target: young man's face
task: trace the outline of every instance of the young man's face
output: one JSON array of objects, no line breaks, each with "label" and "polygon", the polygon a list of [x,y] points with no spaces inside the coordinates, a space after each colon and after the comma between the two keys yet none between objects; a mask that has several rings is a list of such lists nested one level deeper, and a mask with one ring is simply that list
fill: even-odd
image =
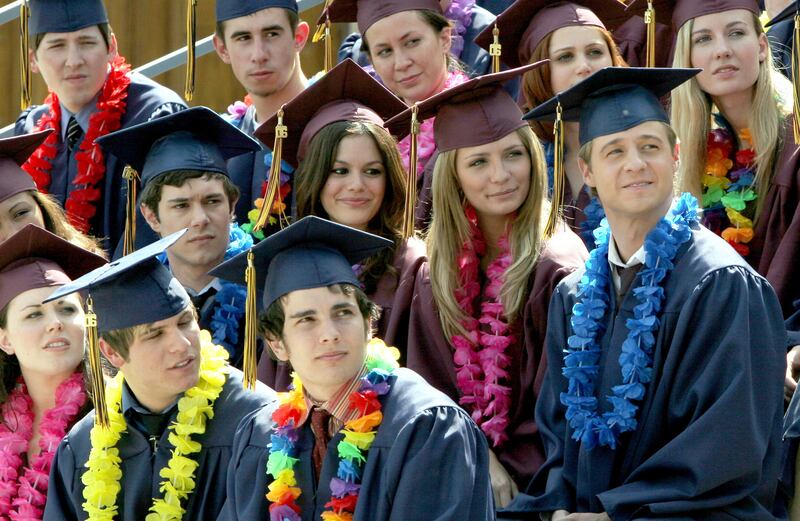
[{"label": "young man's face", "polygon": [[90,26],[77,31],[66,33],[46,33],[36,51],[28,51],[32,70],[41,74],[49,89],[55,92],[61,102],[71,112],[76,113],[93,100],[104,84],[109,65],[116,55],[116,40],[112,34],[107,46],[98,26]]},{"label": "young man's face", "polygon": [[615,219],[625,219],[633,221],[656,222],[666,214],[673,197],[673,179],[677,169],[678,149],[670,146],[666,130],[662,123],[653,121],[644,123],[625,131],[596,138],[592,144],[591,165],[579,161],[586,185],[595,188],[611,223]]},{"label": "young man's face", "polygon": [[146,407],[154,412],[160,412],[171,404],[184,392],[197,384],[199,379],[200,357],[200,330],[191,307],[188,307],[181,312],[169,318],[149,324],[142,332],[138,333],[130,345],[127,360],[111,349],[105,341],[101,340],[101,346],[103,353],[115,367],[122,372],[126,381],[138,400]]},{"label": "young man's face", "polygon": [[161,197],[158,206],[158,216],[149,207],[142,205],[141,210],[150,227],[162,237],[189,227],[188,232],[169,249],[170,264],[174,267],[176,263],[186,266],[209,269],[217,265],[223,257],[229,243],[229,225],[233,217],[233,211],[236,201],[229,201],[222,180],[203,176],[198,178],[188,179],[180,187],[166,185],[162,187]]},{"label": "young man's face", "polygon": [[234,75],[243,87],[253,96],[268,97],[281,91],[298,72],[299,62],[296,58],[305,45],[310,27],[304,22],[300,22],[296,30],[292,31],[287,11],[282,8],[267,8],[246,16],[224,21],[224,41],[215,36],[214,43],[218,54],[224,62],[231,65]]},{"label": "young man's face", "polygon": [[285,319],[282,340],[270,341],[270,346],[278,359],[290,363],[301,379],[308,393],[317,400],[327,400],[360,371],[366,356],[366,345],[368,338],[368,324],[360,312],[354,292],[346,295],[336,286],[293,291],[283,298],[283,307]]}]

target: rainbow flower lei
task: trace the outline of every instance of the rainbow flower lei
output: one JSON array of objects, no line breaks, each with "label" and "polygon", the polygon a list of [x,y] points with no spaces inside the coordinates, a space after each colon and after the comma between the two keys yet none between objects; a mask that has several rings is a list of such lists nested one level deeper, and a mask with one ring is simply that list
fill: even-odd
[{"label": "rainbow flower lei", "polygon": [[659,322],[658,315],[665,299],[664,289],[659,285],[674,266],[673,261],[678,249],[691,237],[691,226],[697,223],[696,199],[686,192],[678,200],[670,211],[645,238],[645,265],[638,275],[642,283],[632,290],[638,302],[634,309],[634,318],[627,321],[628,334],[623,344],[619,360],[623,383],[612,388],[612,395],[606,397],[613,408],[600,416],[597,412],[599,405],[595,392],[595,381],[600,370],[599,363],[602,351],[598,340],[606,326],[603,322],[609,303],[608,289],[609,279],[608,251],[610,236],[608,221],[604,220],[595,232],[596,246],[586,263],[586,270],[578,286],[578,301],[573,305],[570,321],[574,334],[569,337],[562,372],[568,380],[568,391],[561,394],[560,401],[567,408],[566,416],[573,431],[572,438],[583,443],[588,450],[600,445],[616,449],[619,435],[636,429],[638,422],[636,416],[638,406],[633,403],[644,398],[647,384],[652,380],[653,351]]},{"label": "rainbow flower lei", "polygon": [[[349,399],[350,409],[361,411],[361,416],[346,423],[340,432],[344,436],[336,447],[340,458],[336,476],[331,478],[330,487],[332,497],[321,516],[323,521],[351,521],[356,507],[360,490],[360,480],[368,451],[374,440],[382,420],[381,404],[377,397],[385,395],[390,391],[389,376],[398,366],[399,350],[386,346],[382,340],[372,339],[368,344],[365,364],[369,372],[362,380],[359,390],[352,393]],[[271,437],[267,467],[267,474],[275,478],[268,486],[267,500],[271,503],[269,509],[271,521],[301,521],[301,510],[296,501],[303,491],[297,486],[295,467],[298,462],[296,444],[299,437],[298,423],[307,411],[302,382],[298,375],[293,373],[293,390],[278,394],[280,405],[271,416],[277,425]]]},{"label": "rainbow flower lei", "polygon": [[[194,434],[201,435],[205,432],[207,421],[214,416],[214,403],[222,391],[229,368],[225,349],[212,343],[210,333],[201,330],[201,360],[198,384],[185,392],[178,402],[177,422],[170,425],[168,439],[175,448],[166,466],[159,473],[163,479],[159,488],[165,497],[154,500],[145,521],[182,520],[185,512],[181,504],[195,489],[194,474],[199,464],[192,458],[192,454],[199,453],[202,448],[200,443],[191,439]],[[106,403],[111,427],[107,431],[95,423],[90,434],[92,446],[81,481],[85,486],[83,493],[85,501],[82,506],[88,515],[88,520],[112,521],[119,511],[116,502],[121,488],[120,481],[122,474],[120,467],[121,460],[116,445],[127,427],[121,408],[123,376],[121,372],[106,385]]]},{"label": "rainbow flower lei", "polygon": [[709,134],[707,142],[707,157],[705,170],[702,180],[703,191],[702,196],[702,205],[704,209],[702,220],[703,224],[726,240],[741,256],[749,255],[749,242],[754,238],[753,221],[744,214],[753,215],[753,209],[757,196],[753,186],[755,178],[754,168],[755,152],[751,147],[752,138],[748,129],[742,130],[739,134],[740,142],[748,144],[748,148],[737,151],[734,157],[735,161],[730,159],[734,144],[731,134],[723,129],[714,129]]}]

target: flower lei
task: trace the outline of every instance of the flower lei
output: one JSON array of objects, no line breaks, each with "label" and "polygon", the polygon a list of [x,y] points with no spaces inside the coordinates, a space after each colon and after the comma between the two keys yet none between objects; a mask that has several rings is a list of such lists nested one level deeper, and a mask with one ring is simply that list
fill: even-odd
[{"label": "flower lei", "polygon": [[55,394],[55,406],[44,412],[39,429],[40,433],[39,446],[41,452],[31,458],[28,466],[24,466],[22,454],[27,453],[33,434],[34,413],[32,400],[21,377],[2,407],[3,420],[0,424],[0,519],[7,520],[32,521],[41,519],[46,501],[50,469],[57,448],[86,401],[82,373],[74,373],[57,387]]},{"label": "flower lei", "polygon": [[[247,213],[248,221],[240,227],[257,240],[262,240],[266,237],[263,231],[254,231],[260,210],[263,205],[272,163],[272,151],[265,151],[264,162],[266,175],[260,189],[260,195],[254,202],[254,207]],[[285,202],[291,192],[291,178],[295,169],[285,161],[281,161],[279,195],[274,202],[269,218],[269,223],[274,226],[281,214],[285,213],[287,206]],[[252,102],[249,93],[242,101],[237,101],[228,106],[229,121],[236,127],[240,128],[245,115]]]},{"label": "flower lei", "polygon": [[[460,286],[455,290],[455,298],[466,318],[461,323],[468,335],[455,334],[450,339],[454,349],[454,361],[458,386],[461,393],[460,404],[471,409],[471,417],[481,428],[495,447],[507,439],[506,431],[510,406],[511,387],[500,384],[500,380],[509,378],[507,370],[510,360],[505,351],[517,340],[506,319],[500,295],[506,271],[513,261],[507,237],[503,236],[499,241],[500,252],[486,269],[487,284],[482,291],[479,281],[480,256],[486,253],[486,245],[477,223],[477,213],[473,207],[467,206],[465,213],[470,224],[472,239],[465,242],[457,259]],[[479,295],[481,299],[480,318],[475,319],[474,302]]]},{"label": "flower lei", "polygon": [[673,261],[679,247],[691,237],[691,228],[697,221],[695,197],[684,193],[669,212],[648,234],[645,240],[645,267],[638,273],[642,284],[632,290],[638,302],[634,309],[634,318],[626,321],[628,332],[619,359],[623,383],[612,388],[612,395],[605,397],[613,407],[612,411],[598,415],[598,399],[594,395],[601,354],[599,339],[606,325],[601,321],[606,314],[609,303],[608,289],[609,279],[608,251],[610,235],[608,223],[605,218],[595,233],[597,246],[586,261],[586,270],[578,286],[578,301],[573,305],[570,321],[574,334],[568,338],[562,373],[568,380],[568,391],[561,394],[560,401],[566,408],[566,416],[573,431],[572,438],[583,443],[589,450],[600,444],[615,449],[621,434],[636,429],[638,422],[636,416],[638,407],[634,402],[644,399],[647,384],[651,381],[655,335],[660,323],[658,316],[665,298],[664,289],[659,285],[674,266]]},{"label": "flower lei", "polygon": [[472,17],[475,0],[453,0],[445,13],[445,18],[453,21],[455,25],[451,40],[451,46],[450,53],[456,57],[460,57],[464,47],[464,35],[469,27],[472,25]]},{"label": "flower lei", "polygon": [[[398,367],[399,351],[392,347],[387,347],[380,339],[372,339],[368,344],[365,364],[369,372],[362,380],[358,391],[353,392],[349,398],[349,408],[360,412],[361,416],[346,423],[340,431],[343,437],[336,447],[340,458],[336,476],[330,480],[331,500],[324,505],[327,509],[321,516],[322,521],[350,521],[357,505],[363,468],[382,419],[381,404],[377,397],[385,395],[390,391],[389,376]],[[267,467],[267,474],[275,478],[268,486],[267,500],[271,503],[269,509],[271,521],[301,521],[301,509],[296,501],[303,491],[297,486],[295,467],[298,462],[296,444],[299,437],[298,424],[307,411],[302,382],[296,372],[293,376],[293,388],[288,392],[278,394],[280,405],[271,416],[277,425],[271,437]]]},{"label": "flower lei", "polygon": [[[417,176],[418,180],[423,174],[424,168],[436,149],[433,129],[435,118],[430,118],[420,123],[420,131],[417,137],[418,162]],[[407,172],[410,171],[410,136],[407,136],[398,142],[398,147],[403,164]],[[450,71],[442,91],[456,86],[465,82],[470,78],[459,71]]]},{"label": "flower lei", "polygon": [[749,242],[754,238],[753,221],[744,214],[753,215],[757,195],[753,187],[755,176],[754,168],[755,152],[752,148],[752,138],[748,129],[742,130],[739,134],[740,142],[748,144],[748,148],[736,151],[733,162],[729,157],[734,148],[734,142],[730,133],[723,129],[718,128],[710,131],[707,142],[707,156],[705,172],[702,178],[703,191],[702,195],[703,215],[703,224],[726,240],[741,256],[749,255]]},{"label": "flower lei", "polygon": [[[126,109],[128,90],[131,80],[129,73],[131,69],[122,56],[117,56],[111,64],[110,69],[96,105],[97,111],[90,116],[88,129],[78,151],[75,155],[78,173],[71,184],[75,187],[69,194],[64,206],[70,223],[84,233],[89,233],[91,226],[91,220],[97,212],[95,205],[102,195],[102,191],[98,186],[104,178],[106,171],[105,157],[100,146],[96,144],[96,139],[119,129]],[[61,138],[61,110],[57,95],[52,90],[44,102],[50,108],[40,119],[34,128],[33,132],[51,128],[55,130],[22,166],[32,177],[39,191],[47,194],[51,181],[52,160],[56,157],[56,147]]]},{"label": "flower lei", "polygon": [[[199,464],[191,457],[202,450],[201,444],[191,439],[194,434],[201,435],[205,432],[207,421],[214,418],[214,402],[222,391],[229,368],[227,361],[227,352],[221,347],[213,344],[209,333],[201,330],[201,361],[198,384],[185,392],[178,402],[177,421],[169,426],[169,442],[175,447],[167,464],[159,473],[163,479],[159,488],[165,497],[154,500],[145,521],[182,520],[185,512],[181,504],[195,489],[194,474]],[[90,433],[92,446],[81,481],[85,486],[83,496],[86,501],[82,505],[90,520],[112,521],[118,512],[117,497],[121,489],[120,482],[122,475],[120,467],[121,460],[116,445],[127,427],[121,408],[123,376],[121,372],[106,385],[106,406],[109,415],[110,427],[107,431],[95,424]]]}]

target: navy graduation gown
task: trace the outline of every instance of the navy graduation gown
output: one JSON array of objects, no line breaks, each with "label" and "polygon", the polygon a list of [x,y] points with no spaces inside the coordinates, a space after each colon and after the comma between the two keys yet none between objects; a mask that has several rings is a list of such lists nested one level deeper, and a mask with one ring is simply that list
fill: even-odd
[{"label": "navy graduation gown", "polygon": [[[103,180],[99,187],[102,191],[101,199],[97,203],[97,213],[92,220],[91,235],[104,239],[106,251],[113,253],[117,243],[122,238],[125,224],[125,212],[127,196],[127,186],[122,174],[126,165],[118,161],[114,156],[107,154],[105,158],[106,172]],[[121,120],[121,128],[125,128],[148,121],[153,118],[173,113],[186,108],[186,104],[178,94],[139,73],[131,72],[125,112]],[[59,140],[56,146],[56,155],[52,162],[50,193],[54,196],[63,207],[73,187],[72,182],[77,174],[77,164],[73,156],[69,156],[65,142]],[[15,135],[30,133],[38,121],[50,109],[45,105],[37,105],[24,110],[16,122],[14,130]]]},{"label": "navy graduation gown", "polygon": [[[572,439],[559,394],[567,390],[567,379],[562,375],[563,349],[572,331],[569,322],[582,270],[565,279],[557,288],[550,307],[546,344],[550,363],[535,414],[548,458],[527,489],[500,518],[532,518],[532,513],[565,509],[571,512],[607,512],[614,521],[634,519],[731,519],[768,520],[775,495],[781,452],[782,389],[786,340],[779,302],[766,280],[754,272],[722,239],[700,226],[678,252],[674,269],[665,280],[666,297],[654,349],[654,376],[639,407],[637,430],[622,436],[617,450],[600,447],[588,450]],[[620,311],[606,313],[597,396],[607,396],[621,380],[618,360],[636,299],[630,291],[622,302]],[[602,398],[601,413],[610,407]],[[612,290],[611,307],[616,306]]]},{"label": "navy graduation gown", "polygon": [[[216,520],[225,500],[225,485],[236,427],[244,416],[260,407],[275,401],[275,392],[260,384],[255,392],[243,389],[241,372],[232,368],[221,394],[214,404],[214,418],[208,421],[205,434],[192,437],[202,444],[202,450],[196,457],[199,464],[195,474],[196,489],[183,504],[186,520]],[[162,478],[158,474],[166,465],[174,447],[168,440],[169,429],[164,431],[154,455],[146,436],[130,426],[117,445],[122,462],[122,489],[118,497],[119,512],[117,520],[144,520],[154,499],[164,496],[158,491]],[[61,443],[52,464],[47,502],[43,519],[50,521],[84,520],[88,517],[82,507],[84,487],[81,480],[91,447],[89,434],[95,420],[93,411],[74,426]]]},{"label": "navy graduation gown", "polygon": [[[391,392],[382,398],[383,420],[367,457],[354,521],[398,520],[494,520],[492,493],[489,481],[487,445],[483,436],[467,414],[444,395],[427,385],[419,375],[407,369],[397,369],[391,379]],[[268,406],[254,413],[243,421],[237,433],[228,479],[228,501],[220,518],[227,521],[269,519],[268,502],[264,497],[272,477],[265,474],[272,424],[273,407]],[[337,433],[329,443],[318,486],[314,481],[312,455],[314,440],[309,421],[301,430],[298,444],[300,451],[295,472],[302,495],[297,499],[305,521],[318,520],[330,497],[329,480],[335,475],[339,460],[336,447],[343,434]]]}]

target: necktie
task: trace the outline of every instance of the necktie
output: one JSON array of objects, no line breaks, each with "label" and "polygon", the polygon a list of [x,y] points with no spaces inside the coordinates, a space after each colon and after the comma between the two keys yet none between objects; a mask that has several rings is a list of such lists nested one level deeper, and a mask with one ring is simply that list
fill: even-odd
[{"label": "necktie", "polygon": [[319,480],[321,474],[321,470],[327,451],[327,446],[330,439],[328,428],[331,414],[327,411],[318,407],[313,407],[311,414],[311,426],[315,439],[315,443],[312,456],[317,480]]},{"label": "necktie", "polygon": [[636,276],[643,266],[641,263],[627,268],[616,267],[620,280],[620,289],[618,293],[618,301],[620,304],[629,291],[634,280],[635,280]]},{"label": "necktie", "polygon": [[79,124],[74,116],[70,118],[67,128],[67,132],[66,137],[67,146],[70,152],[74,152],[77,146],[83,135],[83,131]]},{"label": "necktie", "polygon": [[208,290],[199,295],[191,296],[190,299],[194,305],[196,309],[198,314],[202,314],[204,310],[203,308],[210,298],[212,298],[218,291],[214,288],[209,288]]}]

